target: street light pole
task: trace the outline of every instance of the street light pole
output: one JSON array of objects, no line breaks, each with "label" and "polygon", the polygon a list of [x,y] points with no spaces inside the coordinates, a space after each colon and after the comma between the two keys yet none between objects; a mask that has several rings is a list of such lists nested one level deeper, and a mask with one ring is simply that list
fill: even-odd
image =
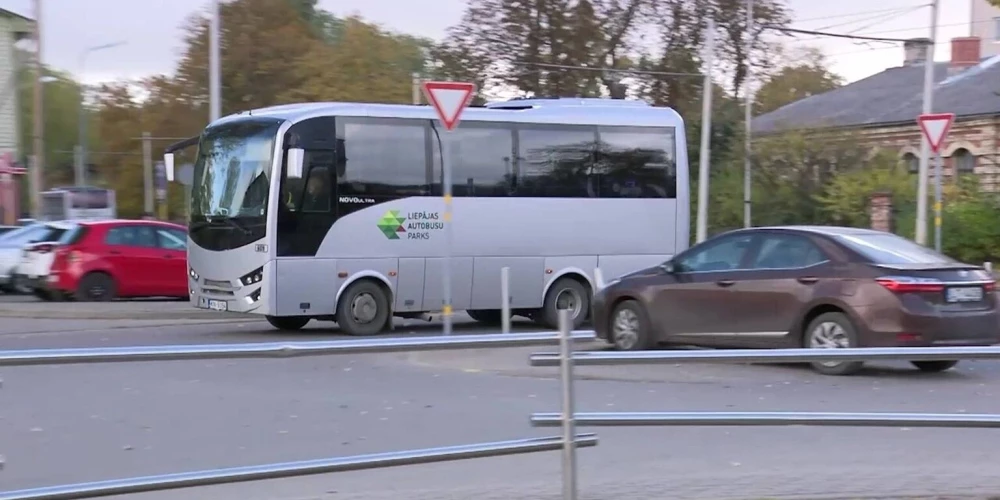
[{"label": "street light pole", "polygon": [[209,49],[209,83],[210,121],[213,122],[219,119],[221,114],[220,67],[220,4],[219,0],[212,0],[211,9]]},{"label": "street light pole", "polygon": [[35,69],[33,115],[34,119],[33,128],[33,151],[30,174],[32,211],[32,216],[36,219],[40,219],[42,213],[41,209],[42,173],[44,162],[43,93],[43,59],[41,27],[42,23],[42,0],[34,0],[34,15],[35,19],[33,35],[36,49],[34,65]]},{"label": "street light pole", "polygon": [[79,81],[80,97],[79,95],[78,142],[75,158],[75,183],[78,187],[86,185],[87,179],[87,158],[88,152],[87,129],[87,119],[88,115],[86,105],[86,96],[87,86],[83,81],[85,70],[86,57],[92,52],[120,46],[127,42],[121,41],[86,48],[80,55],[79,69],[80,73]]}]

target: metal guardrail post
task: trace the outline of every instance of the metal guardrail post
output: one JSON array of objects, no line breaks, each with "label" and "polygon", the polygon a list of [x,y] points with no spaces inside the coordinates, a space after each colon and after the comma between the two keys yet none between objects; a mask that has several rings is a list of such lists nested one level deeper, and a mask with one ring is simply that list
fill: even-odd
[{"label": "metal guardrail post", "polygon": [[563,487],[563,500],[577,500],[577,473],[576,450],[574,443],[575,430],[574,419],[575,410],[573,360],[573,353],[570,312],[566,309],[559,309],[559,314],[562,409],[563,453],[562,461]]},{"label": "metal guardrail post", "polygon": [[603,289],[606,285],[601,269],[598,267],[594,269],[594,274],[595,292]]},{"label": "metal guardrail post", "polygon": [[501,286],[502,304],[501,313],[502,317],[501,326],[502,326],[501,331],[504,334],[509,334],[511,329],[511,311],[510,307],[511,299],[509,287],[509,267],[503,267],[501,270]]},{"label": "metal guardrail post", "polygon": [[987,272],[991,273],[992,275],[993,271],[992,262],[984,262],[983,266]]}]

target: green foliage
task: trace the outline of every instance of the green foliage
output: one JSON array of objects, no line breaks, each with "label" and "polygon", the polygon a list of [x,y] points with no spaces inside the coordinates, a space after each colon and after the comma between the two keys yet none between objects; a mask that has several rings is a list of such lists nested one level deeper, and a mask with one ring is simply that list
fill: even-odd
[{"label": "green foliage", "polygon": [[[79,137],[78,131],[80,99],[80,86],[66,73],[44,67],[43,74],[55,80],[43,84],[44,153],[46,170],[46,186],[69,183],[72,179],[74,155],[73,151]],[[21,161],[26,161],[34,152],[33,134],[34,114],[34,88],[35,72],[33,67],[22,64],[18,68],[17,74],[19,141],[18,150],[22,156]],[[20,60],[28,60],[26,55],[17,53]]]},{"label": "green foliage", "polygon": [[839,225],[861,227],[869,224],[868,208],[871,195],[878,193],[888,193],[892,198],[893,205],[897,207],[909,207],[916,201],[916,186],[915,179],[895,155],[889,152],[879,151],[871,159],[855,168],[843,172],[833,177],[814,198],[820,204],[828,222]]},{"label": "green foliage", "polygon": [[942,224],[942,248],[943,252],[961,261],[970,263],[995,262],[1000,260],[1000,226],[997,222],[997,214],[1000,210],[1000,201],[994,196],[984,196],[980,195],[957,200],[946,204],[943,210],[944,214]]}]

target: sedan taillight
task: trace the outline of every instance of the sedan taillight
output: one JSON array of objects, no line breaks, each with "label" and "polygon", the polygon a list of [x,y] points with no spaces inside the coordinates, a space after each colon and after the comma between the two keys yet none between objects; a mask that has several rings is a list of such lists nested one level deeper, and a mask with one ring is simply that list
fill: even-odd
[{"label": "sedan taillight", "polygon": [[901,293],[942,292],[946,286],[939,280],[931,278],[920,278],[893,276],[875,278],[875,280],[882,286],[895,293]]}]

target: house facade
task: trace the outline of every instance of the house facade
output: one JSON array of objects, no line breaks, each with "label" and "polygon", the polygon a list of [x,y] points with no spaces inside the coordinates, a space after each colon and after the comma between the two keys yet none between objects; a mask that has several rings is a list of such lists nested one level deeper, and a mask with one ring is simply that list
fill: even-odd
[{"label": "house facade", "polygon": [[971,26],[970,35],[981,38],[981,50],[983,55],[987,57],[996,55],[1000,55],[1000,8],[993,6],[986,0],[971,0]]},{"label": "house facade", "polygon": [[11,174],[14,160],[23,157],[19,149],[20,139],[20,126],[19,121],[20,97],[22,93],[18,76],[18,59],[15,43],[23,38],[30,36],[34,28],[34,22],[30,19],[0,8],[0,84],[4,90],[0,94],[0,171],[0,211],[0,222],[11,225],[18,217],[20,211],[18,207],[19,182],[25,182],[23,175]]},{"label": "house facade", "polygon": [[[922,135],[916,120],[922,111],[925,66],[928,62],[927,40],[916,39],[904,44],[903,64],[832,91],[795,102],[753,119],[754,135],[768,135],[790,130],[827,130],[850,131],[870,145],[896,152],[915,174],[918,168]],[[951,40],[951,56],[949,61],[933,62],[935,78],[932,112],[954,112],[956,119],[942,149],[944,179],[954,179],[961,175],[975,175],[985,190],[1000,191],[1000,55],[987,57],[982,56],[982,40],[977,37],[964,37]]]}]

